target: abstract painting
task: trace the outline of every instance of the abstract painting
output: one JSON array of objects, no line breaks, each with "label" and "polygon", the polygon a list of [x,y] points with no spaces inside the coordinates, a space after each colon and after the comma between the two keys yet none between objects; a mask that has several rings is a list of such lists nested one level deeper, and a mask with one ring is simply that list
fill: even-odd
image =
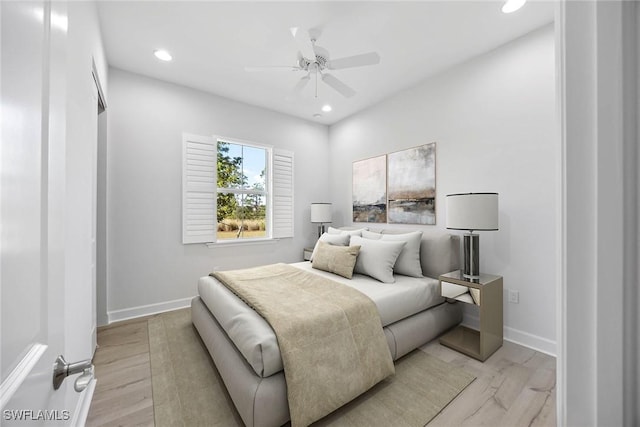
[{"label": "abstract painting", "polygon": [[353,222],[386,223],[387,219],[386,176],[386,155],[358,161],[353,163]]},{"label": "abstract painting", "polygon": [[387,214],[389,223],[432,225],[436,224],[435,209],[435,200],[436,192],[435,180],[436,174],[435,166],[436,142],[388,154],[388,209]]}]

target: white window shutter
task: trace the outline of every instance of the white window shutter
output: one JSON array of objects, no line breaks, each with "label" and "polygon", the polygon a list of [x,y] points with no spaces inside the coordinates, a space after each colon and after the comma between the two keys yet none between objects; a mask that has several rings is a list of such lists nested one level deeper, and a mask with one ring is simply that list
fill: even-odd
[{"label": "white window shutter", "polygon": [[183,133],[183,177],[182,181],[183,187],[182,211],[183,225],[183,244],[214,242],[216,238],[217,224],[216,208],[217,192],[217,140],[214,138],[194,135]]},{"label": "white window shutter", "polygon": [[272,180],[272,187],[273,191],[272,196],[272,238],[286,238],[293,237],[294,233],[294,189],[293,185],[294,179],[294,153],[289,151],[274,149],[272,163],[273,167]]}]

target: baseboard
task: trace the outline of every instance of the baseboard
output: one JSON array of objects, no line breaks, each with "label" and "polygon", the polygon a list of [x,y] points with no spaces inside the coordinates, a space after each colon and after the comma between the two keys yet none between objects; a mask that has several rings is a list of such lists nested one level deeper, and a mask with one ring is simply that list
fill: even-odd
[{"label": "baseboard", "polygon": [[96,379],[92,379],[89,383],[86,389],[81,393],[75,410],[69,423],[70,426],[85,426],[96,385]]},{"label": "baseboard", "polygon": [[[556,357],[556,342],[548,339],[513,328],[506,326],[503,329],[504,340],[509,341],[551,356]],[[462,324],[476,330],[479,329],[479,317],[469,313],[463,313],[463,320]]]},{"label": "baseboard", "polygon": [[136,318],[180,309],[189,307],[193,297],[147,305],[111,311],[107,312],[109,324],[114,322],[132,319]]}]

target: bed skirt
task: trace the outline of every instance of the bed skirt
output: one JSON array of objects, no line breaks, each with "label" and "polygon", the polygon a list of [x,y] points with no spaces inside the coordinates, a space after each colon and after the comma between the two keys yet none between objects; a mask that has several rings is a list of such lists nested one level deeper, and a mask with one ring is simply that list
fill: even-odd
[{"label": "bed skirt", "polygon": [[[275,427],[283,425],[290,420],[285,379],[283,371],[265,378],[259,377],[245,360],[206,306],[198,296],[191,301],[192,321],[206,346],[246,427]],[[459,304],[444,303],[387,326],[383,329],[394,361],[435,338],[445,331],[461,322],[462,314]]]}]

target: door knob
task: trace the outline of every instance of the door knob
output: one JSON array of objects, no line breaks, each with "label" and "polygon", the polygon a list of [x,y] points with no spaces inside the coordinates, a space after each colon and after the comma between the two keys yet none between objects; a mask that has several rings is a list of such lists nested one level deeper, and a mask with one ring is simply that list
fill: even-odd
[{"label": "door knob", "polygon": [[66,377],[79,373],[83,373],[75,382],[74,387],[77,392],[81,392],[86,388],[93,377],[94,368],[91,359],[73,363],[68,363],[61,354],[56,360],[54,365],[53,380],[54,391],[58,389]]}]

